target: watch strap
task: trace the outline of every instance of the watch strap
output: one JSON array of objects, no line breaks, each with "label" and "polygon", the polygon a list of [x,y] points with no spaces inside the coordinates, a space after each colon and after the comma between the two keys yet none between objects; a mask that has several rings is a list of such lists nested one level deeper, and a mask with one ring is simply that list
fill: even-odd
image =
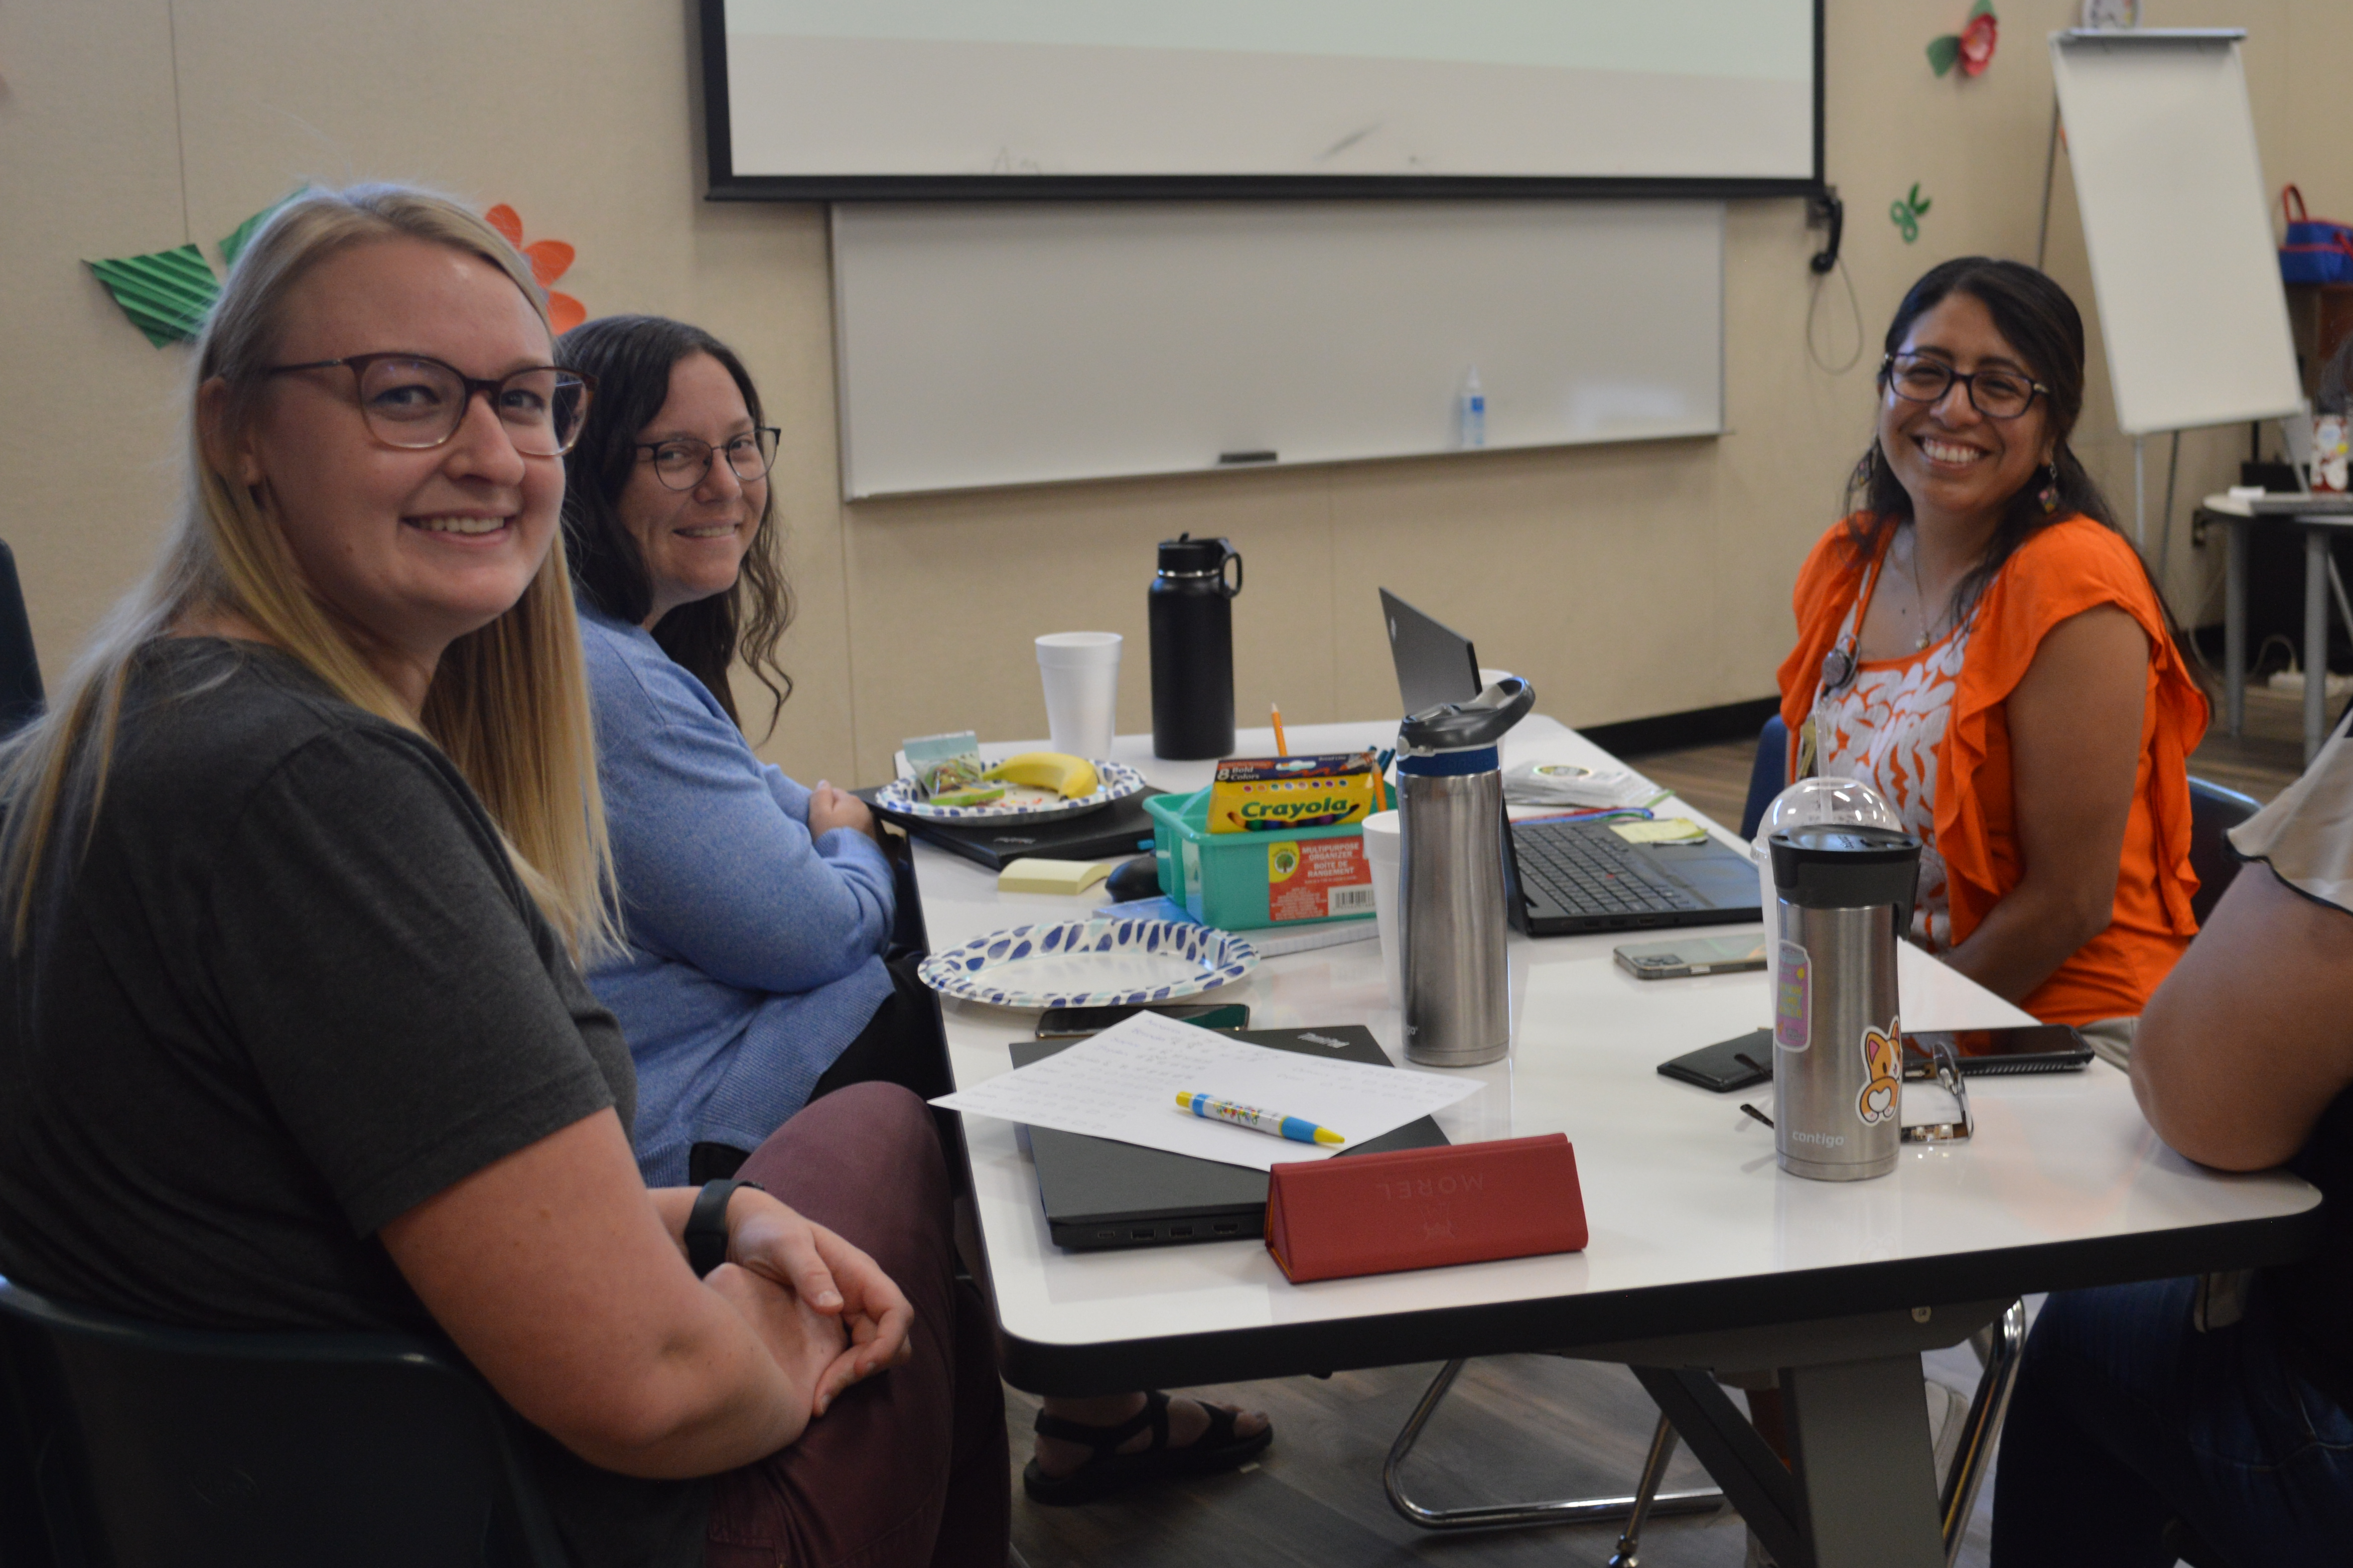
[{"label": "watch strap", "polygon": [[756,1183],[723,1178],[704,1184],[695,1199],[683,1233],[688,1260],[698,1279],[706,1277],[727,1260],[729,1242],[726,1214],[734,1191],[744,1186],[762,1191]]}]

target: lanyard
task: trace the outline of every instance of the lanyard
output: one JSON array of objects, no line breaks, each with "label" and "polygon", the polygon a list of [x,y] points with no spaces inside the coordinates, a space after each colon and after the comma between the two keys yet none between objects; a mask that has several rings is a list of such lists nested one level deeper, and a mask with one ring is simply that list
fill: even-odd
[{"label": "lanyard", "polygon": [[1857,679],[1860,669],[1858,648],[1861,627],[1886,557],[1893,547],[1893,538],[1871,564],[1839,640],[1824,654],[1816,696],[1798,738],[1796,778],[1810,777],[1819,761],[1820,717],[1824,703],[1844,692]]}]

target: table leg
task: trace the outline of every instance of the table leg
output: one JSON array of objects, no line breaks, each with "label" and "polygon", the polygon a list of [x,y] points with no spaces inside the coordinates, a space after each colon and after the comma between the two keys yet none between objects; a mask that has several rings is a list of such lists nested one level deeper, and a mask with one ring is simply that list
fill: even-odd
[{"label": "table leg", "polygon": [[2304,732],[2303,760],[2307,765],[2316,756],[2325,737],[2325,707],[2328,621],[2327,580],[2328,533],[2325,528],[2307,526],[2305,530],[2305,687],[2303,709]]},{"label": "table leg", "polygon": [[1920,1358],[1915,1354],[1785,1370],[1781,1375],[1795,1471],[1811,1538],[1815,1568],[1944,1568],[1946,1556],[1936,1506],[1937,1479],[1923,1401]]},{"label": "table leg", "polygon": [[2228,731],[2234,740],[2243,735],[2246,670],[2246,590],[2248,545],[2245,523],[2239,520],[2217,517],[2211,520],[2221,523],[2225,532],[2225,641],[2224,659],[2225,712]]}]

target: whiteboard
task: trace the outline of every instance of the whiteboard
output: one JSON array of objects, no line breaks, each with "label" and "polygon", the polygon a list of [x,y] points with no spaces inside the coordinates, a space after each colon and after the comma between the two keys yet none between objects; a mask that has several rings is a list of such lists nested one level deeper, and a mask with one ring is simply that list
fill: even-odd
[{"label": "whiteboard", "polygon": [[1227,181],[1226,195],[1251,181],[1388,183],[1391,187],[1472,181],[1702,182],[1758,193],[1805,188],[1820,178],[1820,0],[704,0],[703,47],[713,195],[897,199],[1031,184],[1030,200],[1072,181]]},{"label": "whiteboard", "polygon": [[1457,446],[1461,396],[1474,367],[1485,395],[1489,448],[1716,435],[1723,427],[1724,205],[1720,201],[838,205],[831,215],[842,476],[847,496],[1203,470],[1229,454],[1269,453],[1282,465],[1430,454]]},{"label": "whiteboard", "polygon": [[2302,395],[2236,32],[2141,31],[2052,35],[2053,66],[2121,431],[2134,436],[2295,413]]}]

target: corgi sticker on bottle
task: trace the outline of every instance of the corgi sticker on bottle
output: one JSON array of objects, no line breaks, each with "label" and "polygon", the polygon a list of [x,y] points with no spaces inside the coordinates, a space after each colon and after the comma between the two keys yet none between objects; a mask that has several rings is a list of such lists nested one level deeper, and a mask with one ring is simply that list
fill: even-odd
[{"label": "corgi sticker on bottle", "polygon": [[1869,1079],[1858,1095],[1856,1108],[1859,1118],[1866,1125],[1876,1125],[1897,1115],[1900,1097],[1898,1068],[1901,1037],[1898,1019],[1892,1018],[1885,1031],[1866,1027],[1860,1045]]}]

